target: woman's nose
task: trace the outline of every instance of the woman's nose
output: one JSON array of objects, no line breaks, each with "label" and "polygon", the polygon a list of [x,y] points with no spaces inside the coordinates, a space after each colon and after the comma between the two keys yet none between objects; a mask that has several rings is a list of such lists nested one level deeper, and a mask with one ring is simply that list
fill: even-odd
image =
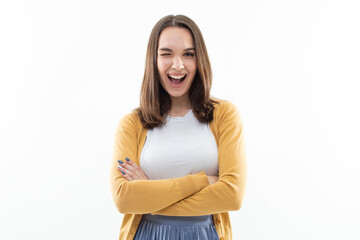
[{"label": "woman's nose", "polygon": [[173,61],[172,69],[173,68],[177,70],[183,69],[184,67],[183,63],[181,59],[182,58],[176,57],[175,57]]}]

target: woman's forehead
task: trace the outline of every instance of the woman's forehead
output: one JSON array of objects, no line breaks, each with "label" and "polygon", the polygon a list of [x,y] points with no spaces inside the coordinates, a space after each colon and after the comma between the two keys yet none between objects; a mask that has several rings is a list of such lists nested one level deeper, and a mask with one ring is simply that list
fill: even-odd
[{"label": "woman's forehead", "polygon": [[159,40],[158,49],[160,49],[164,48],[173,50],[180,49],[195,48],[193,38],[190,31],[189,30],[185,28],[175,27],[166,27],[161,33],[159,37]]}]

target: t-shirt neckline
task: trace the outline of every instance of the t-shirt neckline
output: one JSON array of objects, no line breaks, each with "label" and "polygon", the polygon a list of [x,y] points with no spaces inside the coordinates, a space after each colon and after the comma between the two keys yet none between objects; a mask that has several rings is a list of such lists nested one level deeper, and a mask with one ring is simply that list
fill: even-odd
[{"label": "t-shirt neckline", "polygon": [[172,120],[181,120],[186,118],[190,116],[190,113],[192,113],[192,109],[191,109],[183,116],[179,116],[173,117],[168,115],[168,118]]}]

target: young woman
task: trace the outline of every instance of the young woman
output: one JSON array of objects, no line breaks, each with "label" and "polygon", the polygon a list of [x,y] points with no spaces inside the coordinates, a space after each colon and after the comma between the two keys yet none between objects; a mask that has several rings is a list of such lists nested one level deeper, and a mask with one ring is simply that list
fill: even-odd
[{"label": "young woman", "polygon": [[233,239],[228,211],[240,210],[244,194],[246,179],[246,167],[243,125],[237,108],[231,102],[210,97],[212,73],[205,43],[198,27],[191,19],[182,15],[174,16],[170,15],[160,19],[151,32],[147,50],[146,63],[140,98],[140,107],[125,116],[120,120],[115,137],[114,152],[111,170],[111,189],[114,202],[119,211],[124,214],[119,240],[140,239],[165,239],[178,240],[199,239],[204,240]]}]

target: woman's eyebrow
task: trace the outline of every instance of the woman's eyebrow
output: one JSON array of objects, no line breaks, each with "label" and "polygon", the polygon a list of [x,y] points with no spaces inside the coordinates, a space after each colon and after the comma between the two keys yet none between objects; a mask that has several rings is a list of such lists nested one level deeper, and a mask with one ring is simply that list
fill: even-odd
[{"label": "woman's eyebrow", "polygon": [[[173,52],[171,49],[167,48],[160,48],[159,51],[166,51]],[[186,51],[189,51],[194,50],[195,52],[195,48],[193,47],[189,48],[184,49],[184,53]]]},{"label": "woman's eyebrow", "polygon": [[167,51],[172,52],[172,50],[168,48],[162,48],[158,50],[161,51]]}]

